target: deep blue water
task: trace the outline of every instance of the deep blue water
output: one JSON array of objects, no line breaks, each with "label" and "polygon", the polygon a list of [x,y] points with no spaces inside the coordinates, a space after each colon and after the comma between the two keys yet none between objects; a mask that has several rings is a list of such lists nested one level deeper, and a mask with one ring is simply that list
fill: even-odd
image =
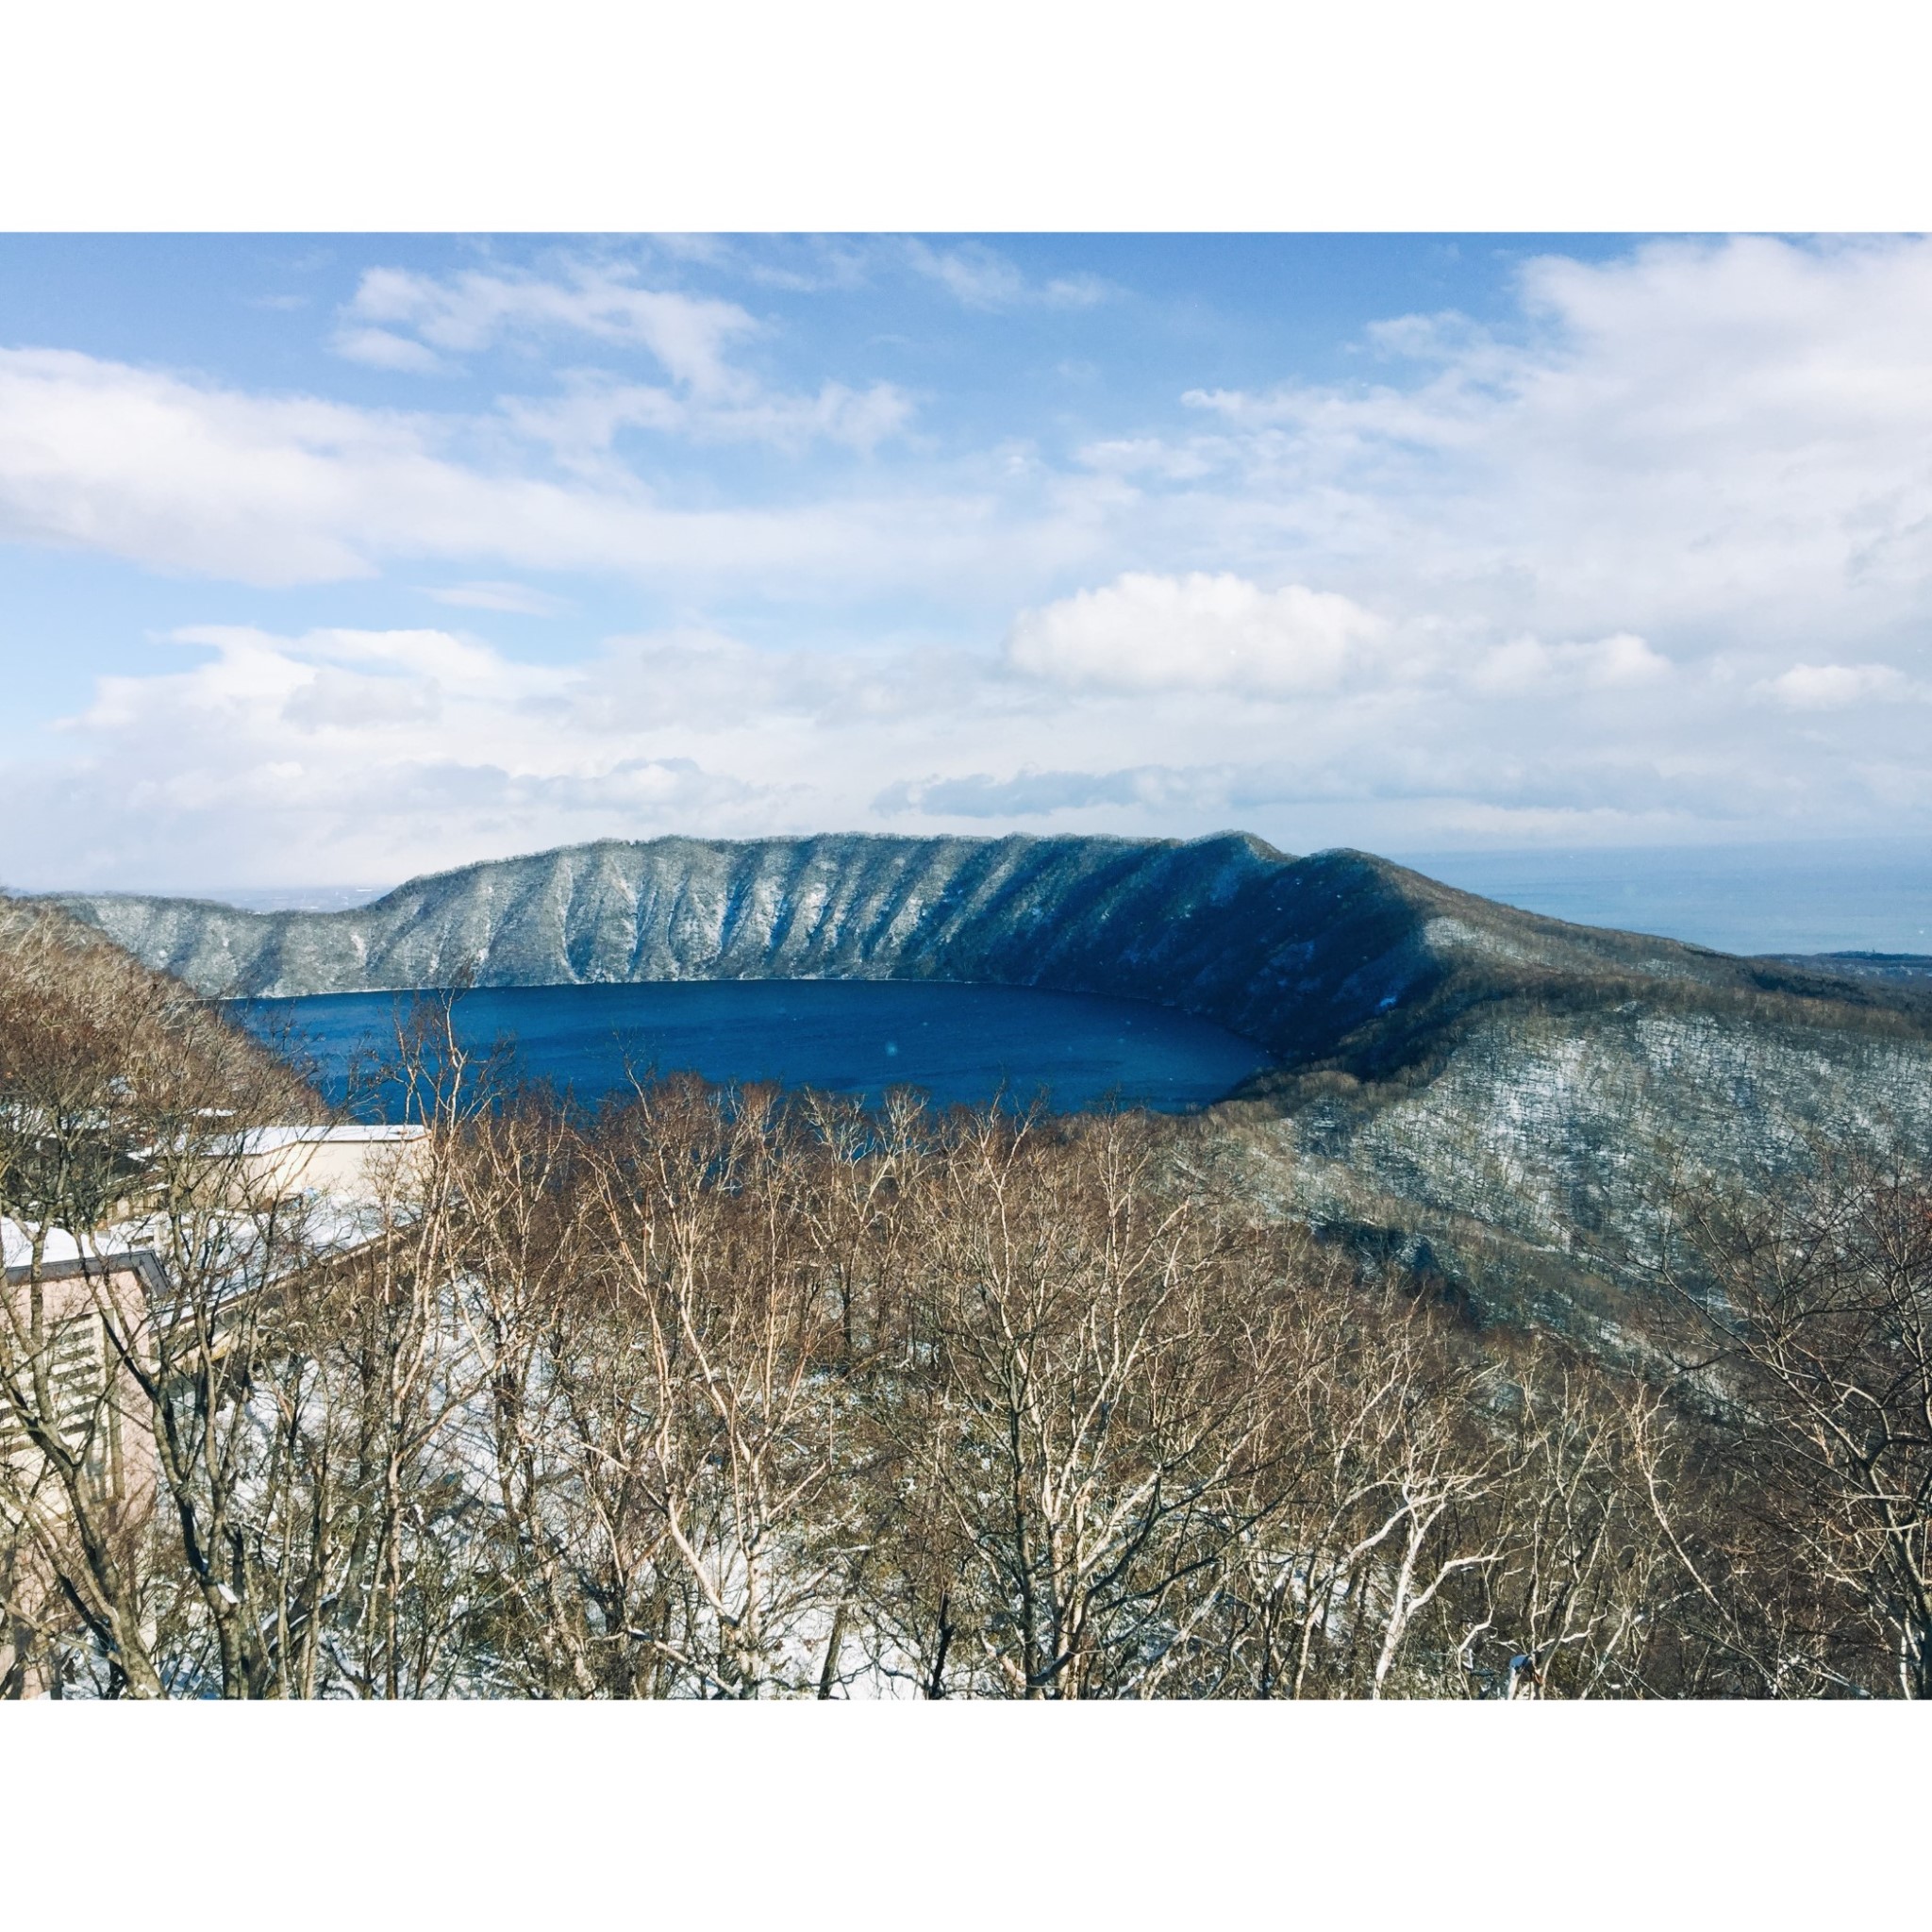
[{"label": "deep blue water", "polygon": [[[1073,1111],[1107,1102],[1176,1111],[1216,1099],[1268,1061],[1261,1047],[1204,1020],[1144,1002],[989,986],[824,981],[735,981],[474,990],[455,1008],[458,1037],[479,1050],[512,1040],[517,1069],[525,1077],[547,1078],[589,1103],[626,1082],[626,1065],[666,1073],[693,1071],[718,1082],[772,1080],[876,1098],[891,1085],[922,1087],[941,1105],[986,1103],[1002,1091],[1024,1103],[1042,1088],[1054,1108]],[[339,1100],[357,1057],[393,1048],[399,996],[379,992],[235,1002],[234,1015],[272,1039],[286,1033],[316,1061],[326,1090]]]}]

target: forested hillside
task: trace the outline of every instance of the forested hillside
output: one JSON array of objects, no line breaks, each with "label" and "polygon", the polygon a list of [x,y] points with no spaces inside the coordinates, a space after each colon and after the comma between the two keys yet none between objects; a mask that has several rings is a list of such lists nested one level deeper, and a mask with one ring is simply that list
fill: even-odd
[{"label": "forested hillside", "polygon": [[[315,1104],[208,1009],[56,914],[14,913],[0,927],[0,1208],[24,1241],[0,1331],[0,1553],[5,1687],[88,1694],[272,1696],[1916,1697],[1932,1692],[1931,1195],[1922,1171],[1827,1160],[1774,1194],[1710,1184],[1680,1191],[1657,1240],[1638,1350],[1586,1348],[1539,1324],[1474,1320],[1425,1268],[1377,1256],[1221,1186],[1196,1160],[1212,1117],[935,1115],[906,1095],[880,1115],[829,1097],[655,1081],[591,1118],[464,1059],[433,1002],[396,1041],[426,1136],[356,1205],[251,1179],[236,1122],[310,1117]],[[139,1237],[157,1257],[131,1295],[106,1265],[92,1274],[97,1380],[75,1379],[72,1337],[40,1324],[53,1232],[104,1253]],[[142,1483],[114,1482],[134,1442],[153,1445]]]}]

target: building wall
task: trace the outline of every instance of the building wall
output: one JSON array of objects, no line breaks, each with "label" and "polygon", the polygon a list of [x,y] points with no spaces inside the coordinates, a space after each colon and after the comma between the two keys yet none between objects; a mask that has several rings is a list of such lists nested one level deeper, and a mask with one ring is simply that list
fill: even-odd
[{"label": "building wall", "polygon": [[[152,1410],[108,1333],[109,1326],[139,1352],[146,1349],[148,1296],[159,1278],[158,1265],[148,1254],[6,1269],[0,1306],[0,1692],[37,1697],[56,1689],[45,1641],[53,1633],[78,1631],[79,1620],[56,1585],[56,1569],[70,1570],[76,1560],[73,1495],[67,1483],[33,1438],[21,1412],[25,1405],[80,1459],[83,1501],[132,1574],[138,1574],[157,1493],[157,1465]],[[37,1359],[44,1370],[44,1389],[32,1373]]]}]

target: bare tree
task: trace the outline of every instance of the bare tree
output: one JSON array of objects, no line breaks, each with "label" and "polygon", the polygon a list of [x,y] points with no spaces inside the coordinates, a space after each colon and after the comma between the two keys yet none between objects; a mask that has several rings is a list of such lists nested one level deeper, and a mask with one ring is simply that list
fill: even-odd
[{"label": "bare tree", "polygon": [[1932,1696],[1932,1193],[1919,1175],[1846,1162],[1770,1196],[1690,1201],[1677,1232],[1693,1259],[1671,1278],[1707,1348],[1687,1365],[1708,1387],[1728,1460],[1749,1465],[1754,1517],[1770,1558],[1791,1581],[1767,1591],[1762,1562],[1734,1561],[1757,1588],[1759,1626],[1778,1641],[1762,1646],[1760,1668],[1768,1690],[1877,1691],[1876,1670],[1906,1698]]},{"label": "bare tree", "polygon": [[635,1441],[625,1474],[640,1478],[659,1518],[684,1605],[674,1635],[654,1641],[708,1695],[750,1696],[811,1681],[799,1643],[817,1606],[824,1567],[810,1533],[830,1488],[839,1435],[837,1407],[826,1399],[839,1343],[839,1312],[798,1234],[801,1167],[774,1091],[752,1089],[720,1093],[684,1080],[643,1091],[599,1143],[599,1236],[634,1334],[649,1434]]},{"label": "bare tree", "polygon": [[926,1606],[933,1634],[913,1648],[946,1664],[927,1680],[930,1689],[1001,1687],[1028,1698],[1154,1693],[1182,1667],[1214,1605],[1224,1557],[1268,1502],[1256,1475],[1271,1455],[1271,1394],[1283,1333],[1275,1296],[1241,1239],[1224,1240],[1179,1204],[1161,1202],[1152,1185],[1153,1149],[1143,1122],[1107,1116],[1079,1128],[989,1113],[959,1124],[923,1197],[924,1317],[894,1391],[901,1480],[929,1500],[903,1516],[899,1529],[930,1540],[935,1502],[951,1524]]},{"label": "bare tree", "polygon": [[[20,1521],[31,1540],[56,1491],[62,1535],[41,1539],[41,1554],[105,1665],[105,1689],[152,1696],[165,1688],[155,1650],[170,1581],[190,1591],[215,1642],[219,1684],[230,1695],[260,1690],[273,1671],[257,1621],[263,1438],[252,1393],[270,1355],[259,1344],[271,1289],[298,1274],[308,1253],[302,1217],[257,1170],[242,1124],[310,1110],[313,1098],[282,1068],[175,988],[54,916],[15,917],[0,951],[0,1205],[27,1234],[24,1280],[5,1300],[8,1349],[0,1369],[0,1408],[26,1444],[36,1498]],[[74,1413],[75,1382],[53,1375],[49,1255],[69,1249],[62,1322],[84,1327],[97,1355],[84,1420]],[[181,1563],[163,1579],[143,1548],[157,1492]],[[111,1439],[123,1446],[111,1475],[98,1452]],[[137,1245],[160,1265],[133,1265],[124,1255]]]}]

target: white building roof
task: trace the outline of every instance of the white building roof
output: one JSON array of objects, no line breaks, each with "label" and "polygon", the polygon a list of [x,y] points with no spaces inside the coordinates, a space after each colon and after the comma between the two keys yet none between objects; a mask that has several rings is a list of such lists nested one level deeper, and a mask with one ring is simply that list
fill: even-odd
[{"label": "white building roof", "polygon": [[[0,1215],[0,1266],[10,1268],[27,1266],[32,1259],[32,1239],[28,1229],[10,1218]],[[81,1257],[82,1250],[73,1234],[61,1228],[48,1230],[42,1255],[44,1264],[57,1265],[75,1261]],[[100,1235],[89,1237],[86,1251],[90,1257],[102,1257],[134,1252],[128,1242],[110,1228]]]}]

